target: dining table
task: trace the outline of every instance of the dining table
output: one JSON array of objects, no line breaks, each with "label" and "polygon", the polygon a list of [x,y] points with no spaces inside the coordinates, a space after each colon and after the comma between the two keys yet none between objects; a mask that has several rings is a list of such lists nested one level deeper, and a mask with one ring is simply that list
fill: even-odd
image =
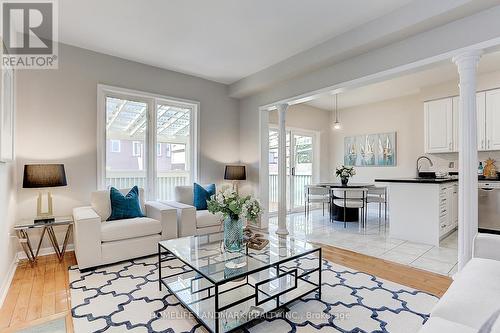
[{"label": "dining table", "polygon": [[[330,191],[330,218],[336,221],[344,221],[344,209],[345,211],[345,222],[355,222],[359,221],[359,208],[345,208],[337,206],[333,203],[334,196]],[[374,187],[374,184],[364,183],[347,183],[346,185],[336,182],[322,182],[315,185],[318,186],[323,187],[331,189],[336,189],[349,188],[353,189],[360,188],[367,188]]]}]

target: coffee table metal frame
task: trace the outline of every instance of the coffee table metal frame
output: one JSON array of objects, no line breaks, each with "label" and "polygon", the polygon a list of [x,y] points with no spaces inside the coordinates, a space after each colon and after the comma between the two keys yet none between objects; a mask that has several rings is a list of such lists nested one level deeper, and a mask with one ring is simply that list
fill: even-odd
[{"label": "coffee table metal frame", "polygon": [[[276,306],[272,309],[260,314],[259,316],[232,328],[225,332],[231,332],[236,330],[263,316],[267,313],[278,310],[303,297],[317,291],[317,298],[321,300],[321,289],[322,279],[321,275],[322,263],[322,254],[321,247],[316,247],[296,255],[287,257],[275,263],[266,263],[262,261],[264,265],[261,267],[235,275],[221,281],[216,281],[206,274],[197,269],[181,258],[178,257],[159,242],[158,245],[159,289],[162,290],[162,285],[166,287],[169,292],[174,295],[178,292],[172,290],[164,280],[187,273],[195,272],[201,276],[191,279],[190,292],[193,294],[208,290],[208,297],[197,299],[194,303],[214,298],[215,304],[214,308],[215,310],[214,317],[215,331],[210,328],[198,314],[191,310],[189,304],[186,304],[180,297],[176,297],[184,307],[198,319],[198,320],[209,332],[216,333],[220,333],[219,322],[221,312],[251,299],[255,299],[255,306],[265,303],[273,299],[276,301]],[[280,269],[280,266],[290,261],[311,255],[316,253],[318,257],[318,267],[310,269],[299,275],[297,268],[290,270],[286,270]],[[293,287],[281,291],[273,295],[270,295],[259,289],[259,286],[281,278],[287,275],[293,275],[294,281]],[[219,298],[221,294],[246,286],[247,284],[255,289],[255,293],[223,306],[219,307]],[[280,305],[280,296],[281,296],[297,288],[298,279],[316,287],[306,292],[295,297]],[[178,260],[190,269],[162,277],[162,263],[173,260]],[[276,276],[258,282],[252,285],[247,278],[251,275],[272,268],[276,270]],[[203,278],[210,282],[212,286],[193,291],[192,281]],[[246,283],[219,292],[219,288],[223,285],[244,278]],[[318,284],[308,281],[305,277],[318,271]],[[241,253],[244,256],[252,256],[246,247]],[[259,300],[258,293],[267,294],[267,298]],[[213,287],[214,293],[210,292]]]}]

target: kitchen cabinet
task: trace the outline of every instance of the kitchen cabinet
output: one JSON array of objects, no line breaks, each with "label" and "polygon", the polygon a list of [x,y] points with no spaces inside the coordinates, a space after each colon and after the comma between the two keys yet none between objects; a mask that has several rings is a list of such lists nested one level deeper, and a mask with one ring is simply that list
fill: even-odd
[{"label": "kitchen cabinet", "polygon": [[485,150],[500,150],[500,89],[496,89],[485,92],[486,116]]},{"label": "kitchen cabinet", "polygon": [[439,194],[439,198],[440,203],[439,210],[439,220],[440,226],[439,235],[441,239],[455,229],[458,225],[458,185],[454,184],[449,184],[440,186]]},{"label": "kitchen cabinet", "polygon": [[453,152],[453,107],[452,98],[447,98],[426,102],[424,103],[425,139],[425,153],[436,153]]},{"label": "kitchen cabinet", "polygon": [[[425,135],[425,153],[435,153],[458,152],[460,144],[459,139],[459,96],[454,96],[424,103]],[[478,92],[476,96],[477,128],[477,145],[479,151],[500,150],[500,89]]]}]

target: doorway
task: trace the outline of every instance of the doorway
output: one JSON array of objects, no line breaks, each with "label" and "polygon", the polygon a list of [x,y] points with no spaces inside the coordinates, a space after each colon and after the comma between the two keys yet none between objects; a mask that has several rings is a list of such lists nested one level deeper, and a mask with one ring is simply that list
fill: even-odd
[{"label": "doorway", "polygon": [[[315,176],[315,169],[318,157],[315,153],[318,142],[316,132],[299,129],[286,129],[286,166],[287,198],[287,213],[301,211],[304,207],[304,186],[312,183]],[[276,127],[269,127],[269,161],[268,165],[269,171],[269,214],[276,214],[278,210],[278,131]]]}]

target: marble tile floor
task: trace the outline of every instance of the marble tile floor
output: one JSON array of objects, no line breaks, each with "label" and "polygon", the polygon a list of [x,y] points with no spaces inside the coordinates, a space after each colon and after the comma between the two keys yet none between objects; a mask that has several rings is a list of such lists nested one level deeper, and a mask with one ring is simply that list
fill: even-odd
[{"label": "marble tile floor", "polygon": [[[304,213],[298,213],[288,214],[287,223],[290,234],[298,238],[329,245],[388,260],[444,275],[452,276],[456,271],[457,262],[458,240],[456,231],[441,241],[440,247],[423,244],[414,243],[389,237],[389,225],[385,229],[383,223],[379,226],[377,209],[370,209],[368,213],[367,231],[359,232],[358,223],[354,222],[348,223],[345,229],[342,221],[330,222],[328,215],[323,216],[321,210],[313,210],[307,220]],[[277,228],[277,216],[269,218],[269,231],[274,232]]]}]

